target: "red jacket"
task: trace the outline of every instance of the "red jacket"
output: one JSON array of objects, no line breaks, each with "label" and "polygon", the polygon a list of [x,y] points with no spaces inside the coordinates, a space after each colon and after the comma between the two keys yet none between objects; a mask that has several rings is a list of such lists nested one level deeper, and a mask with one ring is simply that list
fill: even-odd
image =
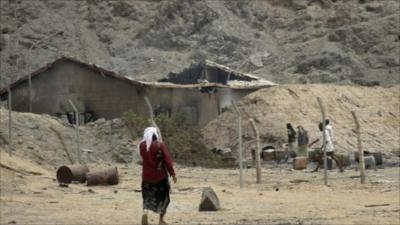
[{"label": "red jacket", "polygon": [[[142,180],[148,182],[153,183],[157,183],[166,178],[167,178],[167,174],[166,174],[164,169],[157,169],[158,163],[157,157],[156,155],[158,150],[158,146],[157,141],[153,141],[148,152],[146,149],[146,144],[144,140],[139,146],[140,150],[140,154],[142,158],[143,162],[142,169]],[[173,167],[173,163],[167,148],[164,143],[160,142],[159,146],[164,160],[164,164],[170,176],[174,176],[175,174]]]}]

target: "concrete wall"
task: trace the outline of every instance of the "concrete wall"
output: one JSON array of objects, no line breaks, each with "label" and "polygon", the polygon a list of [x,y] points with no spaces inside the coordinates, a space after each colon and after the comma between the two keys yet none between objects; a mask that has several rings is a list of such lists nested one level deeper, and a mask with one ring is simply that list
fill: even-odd
[{"label": "concrete wall", "polygon": [[[98,118],[103,117],[107,119],[115,118],[121,116],[123,112],[132,111],[139,115],[148,116],[149,113],[143,97],[145,93],[148,96],[154,108],[161,107],[169,109],[172,115],[180,111],[190,112],[194,115],[189,116],[191,120],[201,126],[216,118],[223,108],[230,104],[231,100],[236,100],[253,91],[254,90],[233,90],[225,88],[220,88],[214,93],[203,93],[197,88],[190,89],[186,88],[146,87],[146,88],[131,84],[127,82],[110,77],[100,75],[96,72],[89,69],[80,64],[68,61],[61,61],[45,72],[37,76],[32,79],[33,101],[33,113],[41,113],[52,114],[69,112],[73,111],[67,100],[69,99],[78,107],[79,111],[93,111]],[[28,82],[24,82],[13,89],[13,109],[17,111],[29,111]]]},{"label": "concrete wall", "polygon": [[[147,109],[139,106],[145,104],[143,98],[138,95],[139,88],[121,80],[106,76],[103,76],[79,64],[67,61],[59,62],[44,73],[37,76],[32,79],[33,105],[33,113],[43,113],[52,114],[73,111],[67,100],[69,99],[78,107],[79,111],[94,111],[98,117],[112,118],[116,117],[120,117],[122,112],[131,110],[144,115]],[[17,111],[29,111],[29,102],[28,83],[26,82],[13,89],[13,109]]]},{"label": "concrete wall", "polygon": [[237,100],[254,91],[255,90],[232,90],[228,88],[218,88],[215,93],[203,93],[197,88],[176,88],[154,87],[147,87],[146,92],[154,108],[161,107],[169,109],[172,115],[179,112],[194,112],[195,116],[189,116],[189,121],[193,118],[193,123],[203,126],[218,116],[222,112],[223,108],[231,104],[231,100]]}]

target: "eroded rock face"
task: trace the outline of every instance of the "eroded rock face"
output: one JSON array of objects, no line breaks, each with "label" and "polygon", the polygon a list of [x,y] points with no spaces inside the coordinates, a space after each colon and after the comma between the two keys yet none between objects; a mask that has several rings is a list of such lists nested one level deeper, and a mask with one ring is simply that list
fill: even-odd
[{"label": "eroded rock face", "polygon": [[220,209],[220,203],[218,198],[216,194],[212,188],[210,187],[208,187],[203,189],[201,201],[199,207],[199,211],[216,211]]},{"label": "eroded rock face", "polygon": [[[28,1],[10,1],[2,0],[0,11],[1,33],[9,35],[9,41],[5,46],[0,38],[1,59],[0,66],[5,77],[0,82],[0,88],[62,55],[71,55],[83,61],[97,64],[109,69],[140,79],[153,80],[163,78],[170,72],[180,72],[189,65],[205,58],[280,83],[354,83],[361,84],[375,81],[381,85],[400,83],[397,74],[400,66],[398,52],[400,38],[398,10],[399,2],[395,0],[347,1],[313,0],[221,1],[184,1],[180,0],[160,1],[50,1],[46,0]],[[18,71],[12,59],[16,53],[19,57]],[[60,35],[51,36],[61,31]],[[33,45],[32,52],[28,51]]]}]

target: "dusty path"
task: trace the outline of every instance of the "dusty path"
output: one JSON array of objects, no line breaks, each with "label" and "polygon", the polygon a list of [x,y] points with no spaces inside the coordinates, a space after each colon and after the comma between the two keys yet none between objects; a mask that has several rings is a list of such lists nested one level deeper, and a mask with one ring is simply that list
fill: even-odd
[{"label": "dusty path", "polygon": [[[307,171],[292,171],[286,168],[263,169],[262,184],[256,186],[254,169],[245,170],[245,187],[242,191],[238,187],[238,170],[229,169],[213,169],[191,168],[176,166],[179,182],[173,185],[172,202],[168,210],[167,219],[170,224],[400,224],[399,167],[380,169],[376,171],[368,170],[368,179],[365,185],[359,184],[359,180],[351,177],[357,175],[356,171],[348,169],[343,174],[336,171],[329,171],[329,187],[323,186],[323,172],[311,173]],[[18,224],[138,224],[141,216],[141,193],[134,190],[140,190],[140,167],[136,165],[132,166],[118,165],[122,183],[116,186],[102,187],[89,187],[79,184],[74,184],[67,188],[59,187],[54,179],[55,174],[23,159],[16,157],[10,158],[1,150],[1,203],[0,224],[7,224],[14,221]],[[223,209],[217,212],[198,212],[198,204],[200,199],[202,187],[212,186],[219,197]],[[150,219],[154,225],[157,221],[157,215],[151,214]],[[3,167],[11,167],[17,170],[12,171]],[[386,205],[371,207],[365,206],[386,204]]]}]

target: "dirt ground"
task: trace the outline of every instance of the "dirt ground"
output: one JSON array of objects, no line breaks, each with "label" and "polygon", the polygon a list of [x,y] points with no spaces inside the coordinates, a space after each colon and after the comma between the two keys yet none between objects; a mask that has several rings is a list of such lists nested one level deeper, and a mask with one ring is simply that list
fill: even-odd
[{"label": "dirt ground", "polygon": [[[255,184],[255,168],[244,169],[244,189],[239,189],[239,171],[234,169],[206,169],[198,167],[184,167],[177,165],[178,183],[172,185],[171,201],[166,218],[170,224],[363,224],[400,224],[399,166],[375,170],[367,170],[366,184],[361,185],[355,169],[347,168],[344,173],[334,170],[328,172],[329,186],[325,186],[323,172],[311,173],[312,165],[305,171],[290,170],[290,164],[278,164],[274,166],[267,163],[262,170],[262,184]],[[1,175],[0,224],[136,224],[140,223],[142,203],[140,188],[140,166],[135,164],[118,164],[120,184],[113,186],[99,186],[89,187],[83,184],[73,184],[68,187],[59,187],[55,177],[55,172],[38,165],[31,161],[17,156],[9,157],[4,149],[0,149],[1,157],[0,175]],[[202,187],[213,187],[219,198],[222,209],[215,212],[199,212],[198,209]],[[157,224],[158,219],[156,214],[150,214],[150,224]],[[89,168],[105,166],[89,164]]]}]

